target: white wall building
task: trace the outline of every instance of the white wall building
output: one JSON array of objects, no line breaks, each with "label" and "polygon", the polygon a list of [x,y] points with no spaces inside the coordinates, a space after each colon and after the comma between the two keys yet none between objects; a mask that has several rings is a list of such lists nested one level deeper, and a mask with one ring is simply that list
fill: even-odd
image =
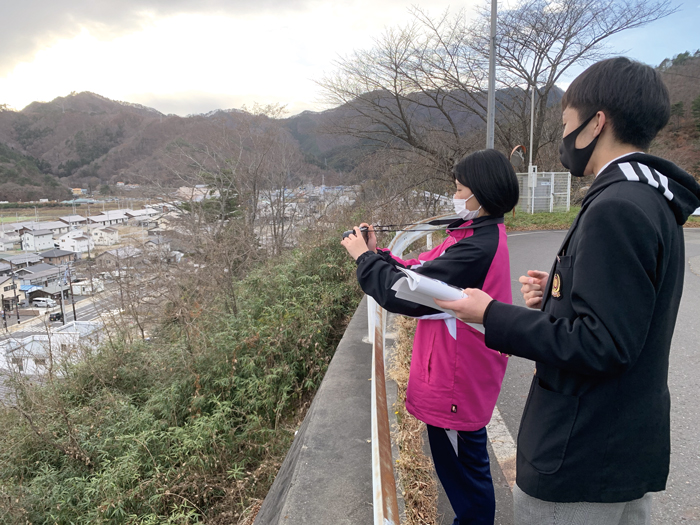
[{"label": "white wall building", "polygon": [[48,328],[49,333],[32,335],[21,339],[10,339],[0,343],[0,359],[4,359],[1,368],[24,375],[43,376],[51,369],[60,373],[61,364],[68,362],[77,362],[84,352],[90,351],[100,343],[102,336],[102,323],[94,321],[79,322],[74,321],[54,329]]},{"label": "white wall building", "polygon": [[107,226],[102,226],[91,230],[91,237],[95,246],[110,246],[118,243],[119,239],[119,234],[117,229]]},{"label": "white wall building", "polygon": [[85,253],[95,248],[93,240],[88,237],[88,234],[81,230],[73,230],[61,236],[58,240],[60,249],[80,253]]},{"label": "white wall building", "polygon": [[53,232],[50,230],[33,230],[25,228],[20,230],[22,249],[24,250],[36,252],[41,251],[45,251],[54,248]]},{"label": "white wall building", "polygon": [[100,215],[88,217],[88,222],[94,224],[98,224],[102,226],[108,226],[122,224],[127,222],[128,218],[126,215],[119,210],[115,211],[105,211]]}]

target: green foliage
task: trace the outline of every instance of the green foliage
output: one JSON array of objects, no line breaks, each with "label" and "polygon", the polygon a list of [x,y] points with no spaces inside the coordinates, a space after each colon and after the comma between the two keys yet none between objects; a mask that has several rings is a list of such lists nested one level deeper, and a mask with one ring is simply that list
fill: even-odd
[{"label": "green foliage", "polygon": [[174,320],[165,323],[154,342],[128,346],[115,342],[82,360],[59,381],[21,389],[18,407],[0,412],[0,464],[0,523],[68,524],[111,523],[119,524],[204,523],[228,512],[228,524],[251,503],[251,498],[261,497],[272,482],[280,460],[292,440],[296,417],[320,383],[347,320],[359,298],[353,264],[335,237],[317,246],[308,246],[262,266],[236,285],[238,315],[224,314],[215,308],[220,296],[187,327]]},{"label": "green foliage", "polygon": [[682,100],[678,102],[671,105],[671,116],[676,118],[675,129],[677,129],[680,125],[680,120],[685,114],[684,104]]},{"label": "green foliage", "polygon": [[700,50],[693,51],[695,52],[687,51],[676,55],[670,59],[668,58],[664,59],[659,66],[659,67],[663,72],[673,66],[681,66],[689,60],[693,58],[697,58],[700,57]]},{"label": "green foliage", "polygon": [[691,114],[696,124],[696,128],[700,131],[700,96],[696,97],[691,104]]},{"label": "green foliage", "polygon": [[530,214],[517,209],[514,218],[512,213],[505,214],[505,224],[508,231],[521,230],[554,229],[569,229],[581,207],[572,206],[568,212],[543,213]]},{"label": "green foliage", "polygon": [[58,165],[58,177],[66,177],[71,175],[77,170],[83,166],[87,165],[104,155],[111,149],[120,143],[124,136],[124,130],[120,124],[116,129],[105,128],[86,131],[82,130],[77,132],[72,141],[68,141],[68,145],[73,146],[79,159],[72,159]]},{"label": "green foliage", "polygon": [[68,198],[68,189],[61,186],[55,178],[50,175],[51,167],[49,163],[43,160],[24,155],[16,151],[4,144],[0,143],[0,200],[16,201],[21,200],[34,200],[42,198],[55,199]]},{"label": "green foliage", "polygon": [[13,126],[14,127],[15,135],[19,143],[26,149],[30,148],[35,142],[52,133],[51,129],[47,127],[39,128],[35,126],[38,117],[32,119],[20,113],[17,118]]}]

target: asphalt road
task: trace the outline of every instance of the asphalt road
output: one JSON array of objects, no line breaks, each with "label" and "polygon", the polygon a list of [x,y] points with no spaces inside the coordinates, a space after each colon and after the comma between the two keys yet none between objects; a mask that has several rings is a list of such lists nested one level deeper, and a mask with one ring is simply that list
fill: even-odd
[{"label": "asphalt road", "polygon": [[[31,335],[46,333],[46,325],[57,328],[64,324],[60,321],[48,322],[48,315],[41,314],[40,318],[34,317],[22,317],[22,325],[26,326],[10,333],[4,332],[0,326],[0,341],[7,339],[20,339]],[[101,298],[96,301],[88,301],[76,306],[77,321],[86,321],[94,319],[110,304],[109,300],[105,298]],[[66,315],[66,323],[74,320],[73,311],[71,303],[68,300],[64,306],[64,310]],[[60,307],[51,309],[49,313],[60,312]],[[16,322],[16,318],[12,317],[10,326],[14,326]]]},{"label": "asphalt road", "polygon": [[[685,229],[687,259],[684,291],[671,350],[669,385],[672,397],[672,445],[671,470],[666,491],[654,495],[653,525],[670,524],[700,525],[700,437],[700,404],[698,398],[700,388],[700,229]],[[509,235],[509,242],[514,303],[524,305],[517,278],[529,269],[549,270],[554,256],[566,233],[562,232],[516,232]],[[497,406],[511,434],[515,440],[534,369],[534,363],[523,359],[511,357]],[[496,489],[498,513],[496,523],[500,525],[512,525],[512,504],[509,490],[504,489],[504,479],[494,457],[492,467]]]}]

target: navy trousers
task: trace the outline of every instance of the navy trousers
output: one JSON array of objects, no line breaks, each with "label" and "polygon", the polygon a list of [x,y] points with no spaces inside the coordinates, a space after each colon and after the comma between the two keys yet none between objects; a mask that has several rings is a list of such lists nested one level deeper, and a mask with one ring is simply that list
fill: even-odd
[{"label": "navy trousers", "polygon": [[435,468],[440,481],[456,514],[453,525],[493,525],[495,517],[495,497],[487,448],[487,433],[485,427],[476,431],[454,431],[427,425],[428,435]]}]

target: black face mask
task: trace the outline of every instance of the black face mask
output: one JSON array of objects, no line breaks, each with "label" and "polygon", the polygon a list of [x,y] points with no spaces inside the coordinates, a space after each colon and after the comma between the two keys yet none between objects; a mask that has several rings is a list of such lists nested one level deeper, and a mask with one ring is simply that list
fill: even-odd
[{"label": "black face mask", "polygon": [[579,149],[575,148],[576,139],[581,132],[596,115],[597,111],[589,118],[584,121],[578,128],[571,132],[563,138],[559,148],[560,160],[563,166],[570,171],[571,175],[578,177],[584,176],[584,172],[595,148],[597,142],[600,135],[596,136],[586,147]]}]

